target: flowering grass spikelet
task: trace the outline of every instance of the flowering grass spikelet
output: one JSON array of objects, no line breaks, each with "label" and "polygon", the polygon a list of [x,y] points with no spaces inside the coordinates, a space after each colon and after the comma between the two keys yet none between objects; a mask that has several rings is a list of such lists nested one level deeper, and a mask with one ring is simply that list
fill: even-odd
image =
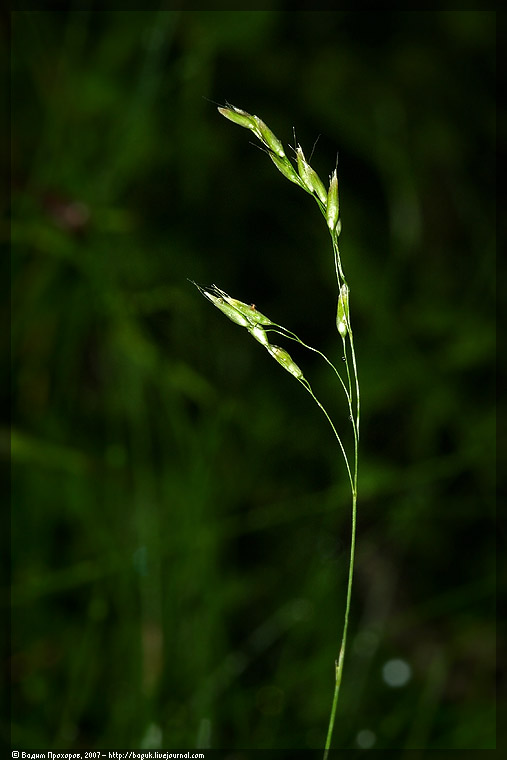
[{"label": "flowering grass spikelet", "polygon": [[332,232],[336,229],[339,217],[339,206],[338,185],[337,172],[336,168],[331,176],[329,188],[327,196],[327,200],[326,219],[328,227]]},{"label": "flowering grass spikelet", "polygon": [[347,335],[349,320],[349,290],[348,286],[345,282],[341,285],[338,301],[336,322],[338,331],[343,338]]},{"label": "flowering grass spikelet", "polygon": [[258,132],[257,126],[253,116],[244,111],[229,104],[227,107],[218,107],[218,110],[224,117],[241,126],[255,131],[260,136]]},{"label": "flowering grass spikelet", "polygon": [[222,292],[222,297],[232,306],[243,314],[251,324],[258,325],[270,325],[274,323],[271,320],[263,314],[257,310],[253,304],[250,305],[233,298]]},{"label": "flowering grass spikelet", "polygon": [[297,152],[297,162],[299,175],[308,189],[317,195],[322,204],[327,205],[327,193],[323,184],[317,173],[315,171],[307,162],[302,149],[300,145],[298,145]]},{"label": "flowering grass spikelet", "polygon": [[281,158],[285,158],[285,152],[282,143],[264,122],[258,117],[254,115],[253,118],[263,141],[267,147]]},{"label": "flowering grass spikelet", "polygon": [[268,348],[269,352],[278,363],[298,380],[304,379],[303,372],[293,360],[286,350],[278,346],[273,345]]},{"label": "flowering grass spikelet", "polygon": [[277,168],[284,176],[292,182],[300,186],[305,187],[300,178],[287,158],[280,158],[276,153],[270,152],[270,157]]},{"label": "flowering grass spikelet", "polygon": [[243,110],[236,107],[230,104],[224,107],[218,107],[218,111],[226,118],[235,123],[245,128],[251,129],[267,148],[281,158],[285,157],[285,152],[281,142],[263,120],[256,115],[252,115]]},{"label": "flowering grass spikelet", "polygon": [[244,327],[248,327],[250,323],[248,321],[239,311],[225,302],[223,298],[206,291],[202,291],[205,296],[232,321]]},{"label": "flowering grass spikelet", "polygon": [[209,287],[201,286],[193,282],[202,294],[209,300],[232,321],[241,326],[246,328],[251,335],[256,340],[269,350],[271,348],[266,331],[261,325],[273,325],[272,321],[268,319],[265,315],[257,311],[254,305],[249,305],[231,297],[226,293],[215,285]]},{"label": "flowering grass spikelet", "polygon": [[270,344],[265,330],[261,326],[257,325],[249,328],[250,335],[260,343],[265,346],[269,351]]}]

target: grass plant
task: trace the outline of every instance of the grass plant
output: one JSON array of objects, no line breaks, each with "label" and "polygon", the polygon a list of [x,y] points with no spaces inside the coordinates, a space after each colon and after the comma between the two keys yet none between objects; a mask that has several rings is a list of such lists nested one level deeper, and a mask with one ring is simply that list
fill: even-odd
[{"label": "grass plant", "polygon": [[[252,132],[224,120],[204,99],[230,92],[232,102],[260,114],[281,138],[299,177],[291,127],[295,122],[307,161],[321,175],[320,200],[326,203],[333,153],[310,156],[314,133],[336,135],[343,234],[339,236],[359,366],[362,407],[357,541],[347,650],[331,747],[353,752],[366,747],[397,760],[412,753],[495,749],[495,229],[495,11],[400,13],[257,11],[98,11],[15,10],[10,17],[11,196],[9,206],[12,324],[3,337],[10,342],[12,428],[0,428],[1,451],[11,479],[11,589],[3,588],[4,617],[11,616],[10,709],[0,721],[3,744],[57,751],[190,749],[249,756],[248,746],[292,758],[291,748],[324,749],[346,598],[350,527],[349,480],[334,435],[305,388],[241,327],[224,323],[185,278],[220,285],[327,354],[348,383],[334,320],[336,285],[327,223],[303,190],[281,175]],[[332,418],[352,459],[353,439],[345,393],[332,368],[316,353],[267,330],[268,340],[288,350]],[[405,687],[392,688],[382,677],[385,662],[403,659],[413,672]]]},{"label": "grass plant", "polygon": [[[336,329],[342,344],[345,376],[339,371],[334,363],[318,349],[309,345],[290,330],[272,320],[256,309],[255,305],[250,305],[232,297],[216,285],[204,286],[193,283],[208,300],[231,320],[247,330],[251,336],[263,346],[273,358],[303,386],[323,413],[335,436],[345,463],[347,475],[350,483],[352,512],[349,567],[343,627],[338,657],[335,664],[335,684],[329,723],[325,741],[324,760],[326,760],[331,744],[342,678],[346,647],[353,578],[356,532],[360,408],[360,391],[349,305],[350,290],[344,274],[338,243],[341,228],[337,168],[331,173],[327,190],[316,172],[307,161],[300,145],[294,146],[295,159],[294,166],[286,154],[283,144],[260,118],[234,106],[229,104],[218,108],[219,112],[229,120],[251,131],[262,144],[263,148],[280,172],[290,181],[296,184],[313,198],[325,220],[331,239],[337,287]],[[353,436],[353,452],[347,451],[341,436],[326,409],[317,397],[303,371],[294,361],[286,349],[271,342],[271,334],[278,335],[320,355],[335,373],[346,399]]]}]

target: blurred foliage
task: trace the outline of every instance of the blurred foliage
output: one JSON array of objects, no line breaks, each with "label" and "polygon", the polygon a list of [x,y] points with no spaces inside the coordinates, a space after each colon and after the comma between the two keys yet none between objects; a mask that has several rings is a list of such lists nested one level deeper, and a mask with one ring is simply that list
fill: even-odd
[{"label": "blurred foliage", "polygon": [[[335,358],[340,352],[334,328],[335,290],[330,245],[318,210],[249,143],[249,134],[219,117],[212,102],[228,101],[262,117],[287,146],[294,127],[308,157],[319,134],[312,162],[323,178],[332,170],[339,149],[343,262],[348,275],[362,390],[363,415],[357,562],[349,647],[335,736],[335,746],[357,748],[365,738],[401,757],[406,749],[493,748],[495,728],[494,527],[494,268],[495,12],[291,12],[272,11],[20,11],[12,14],[12,353],[13,377],[12,488],[12,742],[25,748],[318,747],[324,744],[343,614],[350,527],[350,505],[343,462],[325,421],[299,385],[258,346],[204,301],[186,279],[216,284],[276,319]],[[292,350],[339,425],[347,423],[345,405],[332,375],[321,360]],[[386,662],[401,659],[411,667],[408,684],[391,688],[382,677]]]}]

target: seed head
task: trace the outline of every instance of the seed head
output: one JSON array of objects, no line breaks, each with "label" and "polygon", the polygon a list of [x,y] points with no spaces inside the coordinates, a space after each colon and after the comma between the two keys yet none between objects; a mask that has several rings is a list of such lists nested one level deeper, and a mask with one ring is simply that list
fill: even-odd
[{"label": "seed head", "polygon": [[270,151],[269,155],[275,165],[284,176],[291,181],[300,186],[302,185],[302,181],[294,169],[292,165],[286,157],[282,158]]},{"label": "seed head", "polygon": [[230,319],[234,322],[244,327],[248,327],[251,325],[246,318],[238,310],[231,306],[220,296],[215,295],[208,291],[202,290],[203,294],[219,309]]},{"label": "seed head", "polygon": [[258,117],[254,115],[253,118],[257,127],[257,130],[261,137],[261,139],[267,147],[281,158],[285,158],[285,153],[281,142],[264,122]]},{"label": "seed head", "polygon": [[338,331],[342,337],[345,337],[348,331],[349,321],[349,290],[348,286],[345,282],[341,285],[338,301],[336,322]]},{"label": "seed head", "polygon": [[226,118],[237,124],[246,128],[254,130],[257,134],[257,126],[253,116],[244,111],[229,104],[227,107],[218,107],[218,111]]},{"label": "seed head", "polygon": [[205,297],[209,300],[229,318],[236,323],[246,328],[250,331],[254,338],[267,347],[269,344],[265,331],[260,325],[270,325],[274,323],[263,314],[256,309],[254,305],[247,304],[231,297],[224,291],[215,285],[209,287],[201,286],[196,283],[191,281]]},{"label": "seed head", "polygon": [[303,379],[303,373],[299,367],[295,363],[290,356],[287,351],[277,346],[269,346],[268,351],[276,360],[283,367],[298,380]]},{"label": "seed head", "polygon": [[308,189],[316,194],[320,201],[326,206],[327,201],[327,193],[323,184],[315,170],[310,166],[306,160],[300,144],[297,149],[297,162],[299,175]]},{"label": "seed head", "polygon": [[334,231],[336,229],[339,217],[339,207],[338,184],[337,173],[336,168],[330,178],[330,183],[327,198],[326,220],[330,231]]},{"label": "seed head", "polygon": [[251,324],[242,312],[236,308],[226,300],[228,297],[226,293],[214,285],[210,287],[201,286],[196,283],[191,281],[205,297],[209,300],[230,319],[237,324],[244,327],[250,327]]},{"label": "seed head", "polygon": [[256,309],[254,305],[250,305],[233,298],[222,292],[222,297],[233,307],[243,314],[252,325],[268,325],[273,324],[272,321]]},{"label": "seed head", "polygon": [[285,152],[282,143],[271,130],[258,116],[250,114],[243,110],[229,104],[225,107],[218,107],[218,111],[226,118],[241,126],[252,130],[255,134],[267,148],[281,158],[285,158]]},{"label": "seed head", "polygon": [[270,348],[269,340],[265,331],[261,326],[257,325],[248,329],[250,333],[255,339],[269,350]]}]

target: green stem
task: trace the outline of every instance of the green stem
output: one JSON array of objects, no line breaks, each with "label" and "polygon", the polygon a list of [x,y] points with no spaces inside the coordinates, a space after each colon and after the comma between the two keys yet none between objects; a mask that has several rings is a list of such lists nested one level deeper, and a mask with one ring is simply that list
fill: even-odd
[{"label": "green stem", "polygon": [[348,575],[347,591],[343,630],[339,655],[335,672],[335,686],[323,760],[327,760],[331,743],[335,720],[342,677],[347,638],[352,589],[356,535],[357,509],[357,486],[358,464],[358,435],[355,435],[354,456],[354,476],[352,477],[347,456],[340,438],[333,423],[325,409],[315,396],[308,381],[301,379],[300,381],[325,415],[338,441],[344,457],[351,484],[352,494],[352,515],[351,542]]},{"label": "green stem", "polygon": [[[351,598],[355,552],[357,511],[358,448],[359,443],[360,401],[360,391],[353,337],[349,319],[347,316],[347,333],[349,337],[355,390],[356,413],[355,418],[352,409],[352,379],[349,364],[349,360],[346,342],[346,336],[342,336],[348,384],[348,391],[339,372],[323,353],[307,345],[292,333],[286,332],[288,337],[300,343],[307,348],[320,354],[334,370],[340,380],[346,395],[350,412],[350,418],[354,435],[354,475],[352,476],[347,456],[341,440],[327,412],[315,396],[309,384],[304,378],[300,380],[325,415],[337,439],[344,457],[351,484],[352,496],[352,515],[351,538],[346,604],[341,645],[335,673],[335,686],[323,760],[327,760],[331,744],[341,684],[346,645]],[[335,228],[331,233],[335,271],[339,294],[341,291],[341,285],[346,283],[342,267],[338,243],[338,234]],[[314,194],[322,214],[326,218],[326,208]]]},{"label": "green stem", "polygon": [[298,343],[307,349],[320,355],[333,370],[340,381],[350,406],[351,399],[346,386],[337,368],[328,358],[324,353],[301,340],[296,334],[284,327],[273,323],[271,327],[267,327],[265,328],[267,332],[271,331]]},{"label": "green stem", "polygon": [[[343,631],[339,656],[336,666],[335,679],[335,687],[328,730],[326,740],[324,755],[324,760],[327,760],[331,742],[335,719],[342,677],[343,667],[347,638],[349,614],[350,609],[354,562],[355,552],[356,521],[357,509],[357,493],[355,489],[353,490],[352,511],[352,533],[348,580],[347,595]],[[357,484],[357,468],[355,474],[355,480]]]},{"label": "green stem", "polygon": [[339,252],[338,241],[338,236],[335,230],[331,232],[335,264],[338,286],[338,290],[340,290],[340,277],[345,283],[345,278],[343,272],[341,264],[341,260]]},{"label": "green stem", "polygon": [[[347,318],[347,333],[349,337],[354,380],[355,384],[356,418],[354,422],[351,408],[351,420],[354,433],[354,475],[352,485],[352,516],[350,553],[346,602],[342,637],[338,661],[336,665],[335,678],[335,686],[327,735],[324,752],[324,760],[327,760],[331,744],[342,678],[345,653],[346,648],[355,555],[357,512],[358,449],[359,445],[360,403],[360,393],[356,359],[352,331],[349,318]],[[342,268],[338,244],[338,235],[334,230],[331,234],[337,283],[339,293],[341,288],[341,281],[346,282]],[[345,336],[342,336],[349,390],[348,395],[350,409],[352,404],[352,382]]]},{"label": "green stem", "polygon": [[[353,333],[351,329],[349,323],[349,334],[351,351],[356,389],[356,423],[355,427],[357,432],[357,439],[359,439],[360,406],[360,397],[359,382],[356,361],[353,338]],[[356,471],[357,469],[357,462],[356,464]],[[357,450],[356,452],[356,458],[357,456]]]},{"label": "green stem", "polygon": [[335,687],[324,753],[324,760],[327,760],[331,743],[342,677],[347,638],[353,576],[356,536],[357,514],[357,490],[358,468],[359,424],[360,395],[356,361],[352,335],[349,324],[349,331],[351,351],[356,389],[356,409],[357,413],[355,425],[352,419],[352,423],[354,430],[354,474],[352,486],[352,515],[351,540],[346,603],[342,637],[339,656],[336,667],[335,678]]},{"label": "green stem", "polygon": [[341,449],[346,466],[353,494],[355,491],[354,481],[346,452],[340,437],[329,415],[324,407],[315,395],[309,383],[305,378],[301,378],[299,381],[309,393],[324,414],[330,425]]},{"label": "green stem", "polygon": [[[346,341],[345,337],[342,337],[344,355],[343,356],[345,363],[348,382],[348,393],[351,400],[352,398],[352,384],[349,364],[348,360],[347,351]],[[351,415],[353,424],[355,429],[355,427],[351,408]]]},{"label": "green stem", "polygon": [[[351,384],[349,367],[346,359],[346,367],[349,385],[349,391],[347,388],[342,377],[334,364],[328,358],[324,353],[301,340],[294,332],[272,322],[272,326],[266,328],[266,332],[274,332],[282,336],[298,343],[307,349],[321,356],[333,370],[338,378],[342,386],[347,399],[354,436],[355,442],[358,438],[358,433],[352,407],[352,403]],[[344,342],[344,348],[345,354],[345,339]]]}]

